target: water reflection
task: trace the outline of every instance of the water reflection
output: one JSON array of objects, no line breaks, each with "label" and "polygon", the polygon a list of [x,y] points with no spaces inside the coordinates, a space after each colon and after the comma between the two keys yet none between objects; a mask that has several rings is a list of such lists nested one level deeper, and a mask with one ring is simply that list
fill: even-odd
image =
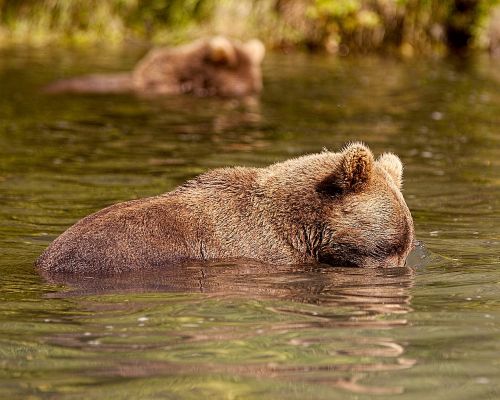
[{"label": "water reflection", "polygon": [[[49,277],[52,284],[65,284],[66,290],[53,292],[47,296],[75,300],[83,314],[95,316],[90,319],[81,316],[65,318],[65,323],[84,324],[85,331],[50,334],[44,340],[55,346],[113,354],[119,361],[107,367],[86,371],[92,376],[130,378],[149,376],[181,376],[227,374],[255,379],[261,377],[282,382],[302,382],[336,387],[357,393],[384,394],[403,392],[401,386],[377,386],[363,384],[362,379],[367,372],[396,371],[414,366],[415,360],[404,357],[404,345],[390,336],[391,329],[407,324],[406,314],[411,311],[411,293],[415,272],[412,267],[380,269],[336,268],[325,266],[275,266],[246,261],[226,263],[200,263],[172,266],[161,271],[148,271],[104,277],[77,277],[62,275]],[[120,359],[119,354],[139,352],[142,356],[133,362]],[[173,304],[168,293],[179,296]],[[181,303],[191,311],[183,313]],[[218,350],[222,343],[225,349],[221,354]],[[309,360],[311,353],[316,353],[315,359]],[[245,348],[252,350],[245,356]],[[221,316],[220,309],[228,311]],[[239,357],[232,357],[237,350]]]},{"label": "water reflection", "polygon": [[162,270],[148,270],[138,273],[123,273],[119,275],[76,277],[72,275],[56,275],[47,277],[50,283],[69,285],[68,291],[55,292],[52,296],[82,296],[117,293],[172,292],[199,293],[221,297],[245,295],[258,299],[275,298],[297,302],[330,306],[340,305],[347,306],[358,306],[363,310],[363,314],[404,313],[408,312],[409,296],[406,291],[411,285],[414,272],[411,267],[397,268],[356,268],[332,267],[319,265],[295,266],[279,266],[263,264],[252,261],[228,263],[195,263],[169,266]]}]

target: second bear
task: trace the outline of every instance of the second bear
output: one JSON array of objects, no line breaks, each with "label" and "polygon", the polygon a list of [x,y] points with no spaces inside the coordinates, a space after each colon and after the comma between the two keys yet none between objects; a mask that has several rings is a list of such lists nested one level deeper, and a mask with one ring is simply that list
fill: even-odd
[{"label": "second bear", "polygon": [[242,43],[219,36],[206,40],[200,40],[190,44],[175,48],[161,48],[150,51],[137,65],[132,72],[128,72],[105,74],[95,74],[56,81],[48,85],[44,90],[48,93],[116,93],[135,92],[139,94],[152,95],[191,93],[200,96],[243,96],[258,93],[262,88],[261,64],[264,57],[265,51],[263,44],[257,39]]}]

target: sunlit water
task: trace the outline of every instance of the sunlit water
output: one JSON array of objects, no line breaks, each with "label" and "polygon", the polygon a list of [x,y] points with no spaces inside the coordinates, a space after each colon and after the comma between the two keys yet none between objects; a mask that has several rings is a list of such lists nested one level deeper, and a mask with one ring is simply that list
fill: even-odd
[{"label": "sunlit water", "polygon": [[[18,50],[0,52],[0,398],[14,399],[432,399],[500,399],[500,266],[500,64],[484,58],[458,62],[340,59],[291,55],[269,56],[265,64],[265,90],[260,99],[241,101],[175,97],[153,100],[127,96],[45,96],[37,90],[52,79],[90,71],[104,71],[130,67],[142,52]],[[33,261],[58,234],[83,216],[115,202],[162,193],[209,168],[232,165],[260,166],[324,148],[335,150],[351,140],[364,140],[375,152],[394,151],[405,162],[405,196],[413,214],[419,240],[425,243],[406,268],[371,270],[311,266],[281,267],[247,263],[195,264],[171,268],[160,274],[124,275],[116,278],[45,281],[34,272]]]}]

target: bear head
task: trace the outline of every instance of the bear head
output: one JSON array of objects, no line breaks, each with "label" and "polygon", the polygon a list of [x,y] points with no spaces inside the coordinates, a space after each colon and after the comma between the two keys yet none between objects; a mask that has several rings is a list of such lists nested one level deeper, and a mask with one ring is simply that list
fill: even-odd
[{"label": "bear head", "polygon": [[387,152],[375,160],[370,150],[360,143],[354,143],[344,149],[337,158],[337,164],[332,172],[322,178],[316,185],[315,191],[322,199],[322,220],[326,222],[323,233],[324,238],[317,251],[317,260],[330,264],[337,264],[361,266],[403,266],[406,259],[414,244],[414,229],[411,215],[401,192],[403,167],[399,157]]},{"label": "bear head", "polygon": [[294,248],[319,262],[337,266],[356,266],[360,267],[381,266],[403,266],[407,256],[414,246],[414,229],[411,215],[401,192],[403,167],[399,157],[387,152],[375,160],[371,151],[362,143],[352,143],[338,153],[325,151],[321,153],[303,157],[276,165],[271,176],[274,198],[279,193],[281,209],[286,209],[284,218],[288,220],[281,228]]},{"label": "bear head", "polygon": [[210,75],[210,86],[216,89],[216,94],[220,96],[240,96],[260,92],[262,88],[262,81],[261,64],[265,54],[265,48],[261,41],[255,39],[242,43],[230,40],[222,36],[218,36],[211,39],[207,42],[207,49],[205,60],[207,71],[213,71]]}]

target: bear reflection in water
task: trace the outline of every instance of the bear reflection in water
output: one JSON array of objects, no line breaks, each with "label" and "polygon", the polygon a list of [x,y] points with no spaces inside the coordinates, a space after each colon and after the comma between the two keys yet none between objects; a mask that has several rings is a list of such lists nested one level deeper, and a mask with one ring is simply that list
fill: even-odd
[{"label": "bear reflection in water", "polygon": [[[111,377],[182,377],[186,379],[194,375],[217,374],[242,377],[274,379],[277,383],[290,382],[300,385],[306,384],[331,386],[357,393],[387,394],[402,393],[403,387],[396,384],[379,384],[360,381],[366,374],[382,371],[387,373],[413,367],[415,360],[405,356],[404,343],[392,337],[391,328],[407,325],[407,313],[411,312],[411,292],[415,270],[410,266],[390,268],[334,268],[324,265],[275,265],[239,261],[234,263],[194,262],[174,265],[161,271],[137,271],[111,276],[81,276],[70,274],[52,276],[53,282],[69,285],[68,290],[51,293],[51,297],[75,298],[86,315],[96,315],[93,327],[116,323],[122,330],[128,328],[129,339],[112,339],[118,332],[95,333],[94,339],[104,338],[99,345],[99,352],[125,352],[128,357],[105,371]],[[65,348],[86,348],[88,339],[80,331],[47,335],[47,341]],[[211,347],[235,342],[243,352],[241,358],[231,352],[231,362],[221,362],[214,358],[207,359],[203,354],[214,354]],[[174,356],[186,348],[197,354],[196,362],[179,362]],[[174,353],[173,361],[159,357],[142,357],[142,352],[149,349],[158,352]],[[281,362],[269,362],[269,349],[261,343],[265,339],[279,347],[273,349],[274,358]],[[185,313],[196,316],[197,327],[186,325]],[[254,361],[248,363],[244,352],[247,347],[253,347]],[[138,326],[137,316],[150,315],[145,327]],[[282,354],[312,354],[310,357],[288,359]],[[178,297],[169,297],[165,292],[183,293]],[[151,296],[135,295],[154,292],[163,294]],[[97,296],[117,293],[119,297]],[[145,336],[153,341],[144,342]],[[230,312],[222,315],[220,310]]]},{"label": "bear reflection in water", "polygon": [[134,92],[141,95],[163,95],[189,93],[200,96],[244,96],[259,93],[262,87],[261,65],[265,51],[263,44],[259,40],[255,39],[242,43],[218,36],[208,40],[200,40],[187,45],[175,48],[161,48],[150,51],[136,66],[133,71],[107,74],[97,74],[60,80],[49,84],[44,91],[48,93],[119,93]]},{"label": "bear reflection in water", "polygon": [[[410,310],[410,297],[408,290],[413,284],[415,266],[387,268],[368,268],[332,267],[320,264],[298,265],[274,265],[245,260],[240,260],[233,262],[189,262],[174,264],[160,271],[152,270],[135,271],[112,275],[93,275],[57,274],[47,275],[48,281],[53,284],[60,284],[68,286],[65,291],[53,293],[50,297],[65,297],[112,294],[117,293],[199,293],[216,297],[287,300],[295,302],[325,306],[354,307],[357,311],[356,325],[365,323],[370,326],[381,321],[369,318],[381,314],[404,314]],[[340,325],[350,324],[348,320],[335,319]],[[397,320],[383,321],[383,324],[398,324]]]},{"label": "bear reflection in water", "polygon": [[278,163],[265,168],[227,168],[210,171],[163,195],[116,204],[82,219],[56,239],[35,263],[43,274],[61,273],[86,274],[114,274],[151,268],[160,269],[188,260],[203,261],[246,259],[277,265],[324,263],[336,266],[381,267],[403,267],[406,259],[414,244],[414,232],[412,218],[401,193],[402,165],[397,156],[387,153],[375,160],[370,150],[360,143],[354,143],[337,153],[326,151]]}]

